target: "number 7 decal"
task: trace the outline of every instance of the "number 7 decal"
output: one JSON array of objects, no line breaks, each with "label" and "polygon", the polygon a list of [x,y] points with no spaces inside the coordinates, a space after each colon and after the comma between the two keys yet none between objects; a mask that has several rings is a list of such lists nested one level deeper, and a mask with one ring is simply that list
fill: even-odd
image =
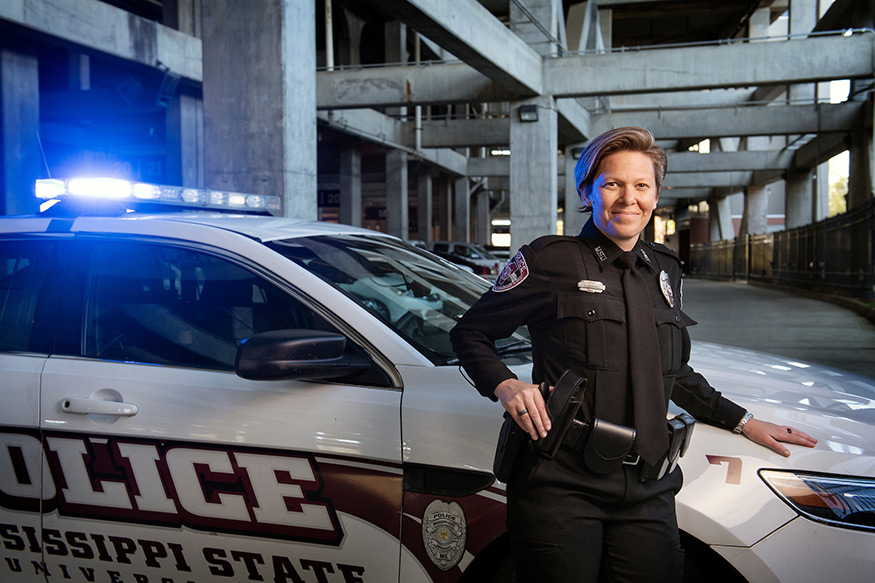
[{"label": "number 7 decal", "polygon": [[741,481],[741,476],[742,462],[741,458],[724,456],[710,455],[705,455],[711,465],[720,465],[725,462],[728,466],[726,480],[726,484],[731,484],[740,485]]}]

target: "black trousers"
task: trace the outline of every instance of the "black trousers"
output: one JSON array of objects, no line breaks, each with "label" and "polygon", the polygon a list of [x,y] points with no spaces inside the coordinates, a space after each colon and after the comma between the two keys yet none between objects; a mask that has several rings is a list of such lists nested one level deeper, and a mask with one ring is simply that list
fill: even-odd
[{"label": "black trousers", "polygon": [[[587,470],[578,453],[563,448],[552,460],[539,460],[531,475],[511,479],[507,489],[508,507],[507,525],[516,562],[518,583],[536,583],[643,582],[664,583],[681,581],[683,572],[683,552],[680,543],[675,510],[675,495],[680,490],[683,479],[679,468],[659,481],[639,482],[637,466],[624,466],[613,474],[599,475]],[[531,462],[537,454],[529,453]]]}]

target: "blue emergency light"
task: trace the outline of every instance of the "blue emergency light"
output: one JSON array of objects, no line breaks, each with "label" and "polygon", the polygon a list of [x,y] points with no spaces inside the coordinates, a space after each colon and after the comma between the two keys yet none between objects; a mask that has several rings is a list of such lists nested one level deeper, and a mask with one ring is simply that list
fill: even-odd
[{"label": "blue emergency light", "polygon": [[282,210],[281,197],[175,186],[158,185],[113,178],[40,179],[36,181],[36,197],[48,201],[40,206],[43,211],[60,201],[66,199],[80,201],[94,200],[117,201],[134,205],[165,205],[201,209],[230,210],[267,213],[277,215]]}]

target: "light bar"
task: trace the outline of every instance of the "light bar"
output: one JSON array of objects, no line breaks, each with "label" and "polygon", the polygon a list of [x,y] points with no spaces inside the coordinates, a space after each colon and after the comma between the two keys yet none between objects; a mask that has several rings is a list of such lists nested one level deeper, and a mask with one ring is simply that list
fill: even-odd
[{"label": "light bar", "polygon": [[95,199],[108,200],[222,210],[259,211],[277,215],[281,210],[281,198],[277,196],[258,195],[203,189],[151,184],[112,178],[76,178],[67,180],[53,179],[40,179],[36,181],[36,197],[47,200],[76,199],[80,200]]}]

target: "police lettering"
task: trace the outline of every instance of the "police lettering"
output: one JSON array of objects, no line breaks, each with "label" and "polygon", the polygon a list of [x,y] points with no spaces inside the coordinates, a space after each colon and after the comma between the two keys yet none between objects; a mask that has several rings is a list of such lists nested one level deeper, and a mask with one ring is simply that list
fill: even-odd
[{"label": "police lettering", "polygon": [[[186,581],[192,583],[189,579],[168,578],[167,574],[175,572],[177,576],[193,572],[181,545],[148,539],[123,537],[73,531],[63,532],[53,529],[44,529],[40,538],[35,527],[0,523],[0,547],[3,551],[27,553],[38,556],[42,554],[123,565],[147,566],[162,574],[160,578],[141,573],[123,574],[120,570],[110,569],[102,571],[86,566],[70,567],[62,561],[48,568],[45,562],[9,556],[4,558],[6,570],[15,575],[30,569],[36,574],[52,577],[59,574],[63,579],[89,582],[106,581],[113,583],[137,583]],[[364,583],[365,567],[305,558],[296,559],[283,555],[266,556],[257,552],[208,547],[201,550],[212,580],[216,578],[238,580],[271,581],[278,583]]]},{"label": "police lettering", "polygon": [[[62,515],[86,516],[106,520],[150,523],[178,527],[183,525],[202,530],[233,532],[252,532],[264,536],[334,545],[339,545],[343,535],[335,510],[329,501],[317,498],[322,486],[316,462],[311,456],[241,449],[232,450],[171,442],[141,441],[63,433],[48,433],[43,446],[38,437],[22,433],[0,433],[0,506],[38,513],[40,502],[39,475],[52,475],[43,485],[42,500],[44,512],[56,509]],[[92,552],[122,556],[134,551],[124,541],[93,542]],[[62,541],[75,547],[75,541],[51,540],[51,549],[60,552]],[[171,549],[151,549],[153,561],[161,558],[158,553]]]},{"label": "police lettering", "polygon": [[[202,553],[209,565],[210,573],[216,577],[240,579],[241,572],[245,572],[249,580],[261,581],[266,579],[261,571],[268,570],[273,572],[272,580],[277,583],[305,583],[313,578],[305,576],[312,573],[318,583],[326,583],[335,580],[345,583],[363,583],[364,567],[305,559],[299,559],[297,569],[293,560],[285,556],[271,556],[269,567],[264,557],[258,553],[238,551],[228,551],[217,548],[205,548]],[[337,574],[340,578],[328,576]]]}]

